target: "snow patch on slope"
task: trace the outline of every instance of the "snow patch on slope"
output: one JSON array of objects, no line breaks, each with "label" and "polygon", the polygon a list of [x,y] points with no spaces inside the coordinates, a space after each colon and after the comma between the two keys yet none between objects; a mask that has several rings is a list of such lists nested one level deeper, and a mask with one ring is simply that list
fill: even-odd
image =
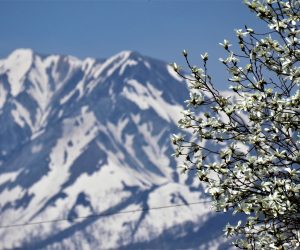
[{"label": "snow patch on slope", "polygon": [[121,67],[119,73],[119,75],[122,75],[124,72],[126,68],[126,67],[131,66],[137,65],[138,63],[137,61],[133,60],[127,60]]},{"label": "snow patch on slope", "polygon": [[157,89],[149,83],[146,84],[146,86],[134,79],[128,79],[127,82],[129,86],[124,88],[122,94],[124,96],[136,104],[140,109],[145,110],[151,108],[155,110],[158,115],[168,122],[174,121],[173,122],[177,123],[181,116],[180,111],[183,108],[179,105],[171,104],[165,101],[162,97],[163,92]]},{"label": "snow patch on slope", "polygon": [[7,98],[8,92],[1,83],[0,85],[0,109],[2,109],[5,103]]},{"label": "snow patch on slope", "polygon": [[0,176],[0,185],[8,181],[14,182],[15,181],[17,177],[20,172],[21,171],[15,171],[17,172],[2,173]]},{"label": "snow patch on slope", "polygon": [[187,221],[199,221],[200,219],[205,220],[207,216],[212,210],[211,206],[209,202],[204,200],[199,200],[199,192],[191,193],[188,187],[184,185],[176,183],[169,183],[160,187],[150,194],[148,200],[152,207],[158,207],[167,205],[172,204],[182,204],[202,202],[194,205],[178,207],[174,207],[161,210],[158,214],[155,210],[151,210],[147,218],[149,225],[154,225],[150,222],[155,221],[155,231],[159,234],[162,232],[158,232],[166,228],[170,227],[175,224],[180,224]]},{"label": "snow patch on slope", "polygon": [[32,132],[33,130],[33,124],[32,124],[29,111],[22,106],[19,102],[15,101],[14,103],[16,107],[16,109],[13,109],[11,112],[11,114],[17,124],[23,128],[27,125],[31,128]]},{"label": "snow patch on slope", "polygon": [[52,92],[50,88],[49,88],[47,72],[42,60],[39,56],[36,56],[35,61],[35,66],[29,73],[28,79],[30,80],[33,85],[32,86],[28,91],[33,98],[37,101],[42,112],[45,110],[52,96]]},{"label": "snow patch on slope", "polygon": [[[98,131],[97,127],[95,125],[97,120],[93,113],[88,111],[86,107],[82,107],[80,116],[72,118],[64,119],[63,135],[57,142],[50,155],[50,162],[49,164],[50,170],[47,175],[42,178],[31,187],[29,192],[35,195],[33,200],[29,206],[29,211],[37,211],[37,208],[41,208],[44,204],[52,195],[58,193],[62,184],[67,180],[70,175],[69,169],[72,164],[84,149],[84,148],[94,138]],[[71,149],[67,146],[69,141],[73,141],[73,145]],[[29,213],[25,216],[28,217],[34,215]],[[82,115],[82,114],[84,114],[84,119]]]},{"label": "snow patch on slope", "polygon": [[82,70],[87,74],[89,74],[93,68],[94,64],[95,64],[96,60],[92,58],[87,58],[83,61],[82,66]]},{"label": "snow patch on slope", "polygon": [[94,72],[94,78],[98,78],[103,71],[104,73],[104,70],[107,70],[105,77],[106,78],[110,77],[115,71],[118,68],[127,60],[131,53],[130,51],[123,51],[109,58],[100,66],[96,72]]},{"label": "snow patch on slope", "polygon": [[175,72],[172,66],[168,65],[166,67],[169,74],[176,80],[180,82],[181,82],[183,81],[181,77]]}]

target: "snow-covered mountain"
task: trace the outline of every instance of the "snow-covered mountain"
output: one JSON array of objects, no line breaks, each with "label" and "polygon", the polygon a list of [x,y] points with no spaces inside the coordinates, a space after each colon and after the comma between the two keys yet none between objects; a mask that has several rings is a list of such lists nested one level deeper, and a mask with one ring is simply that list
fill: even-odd
[{"label": "snow-covered mountain", "polygon": [[[125,51],[104,60],[89,58],[82,60],[71,56],[51,55],[39,55],[28,49],[18,49],[0,62],[0,242],[0,249],[14,248],[27,249],[172,249],[205,249],[214,248],[225,249],[229,246],[221,237],[226,217],[211,213],[209,203],[159,209],[150,209],[157,207],[191,203],[206,200],[203,190],[193,175],[181,175],[175,159],[171,157],[173,149],[170,139],[171,134],[178,132],[176,125],[185,100],[189,96],[186,86],[173,72],[170,66],[161,61],[144,56],[136,52]],[[7,225],[24,224],[63,219],[68,220],[15,227],[2,227]],[[96,214],[100,216],[85,217]],[[133,210],[137,212],[124,213]]]}]

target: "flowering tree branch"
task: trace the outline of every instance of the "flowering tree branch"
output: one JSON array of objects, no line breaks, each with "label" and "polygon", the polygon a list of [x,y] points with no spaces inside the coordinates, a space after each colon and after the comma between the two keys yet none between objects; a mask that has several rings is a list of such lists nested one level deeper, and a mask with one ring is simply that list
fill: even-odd
[{"label": "flowering tree branch", "polygon": [[190,91],[190,97],[187,101],[187,108],[178,124],[183,131],[188,132],[193,136],[174,135],[172,139],[177,148],[174,156],[183,158],[183,170],[196,169],[199,180],[205,183],[215,206],[218,211],[229,211],[246,214],[247,218],[234,226],[228,225],[225,230],[227,236],[241,236],[234,244],[243,249],[292,249],[300,246],[300,92],[299,88],[300,82],[300,1],[254,0],[244,2],[263,21],[268,25],[270,31],[263,34],[257,33],[250,28],[235,30],[240,48],[239,54],[231,50],[231,44],[226,40],[220,44],[228,54],[227,58],[220,60],[229,72],[232,94],[226,95],[216,89],[207,68],[208,54],[201,55],[203,67],[199,68],[191,65],[186,51],[182,51],[191,75],[185,75],[177,64],[172,67],[182,78],[187,80]]}]

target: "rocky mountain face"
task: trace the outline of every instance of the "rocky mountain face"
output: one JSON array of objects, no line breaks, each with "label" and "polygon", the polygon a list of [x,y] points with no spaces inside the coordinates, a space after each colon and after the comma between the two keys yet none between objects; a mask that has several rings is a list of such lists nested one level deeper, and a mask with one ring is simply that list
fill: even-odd
[{"label": "rocky mountain face", "polygon": [[[188,95],[186,85],[173,72],[170,66],[161,61],[144,56],[136,52],[125,51],[104,60],[89,58],[82,60],[71,56],[51,55],[39,55],[28,49],[18,49],[0,62],[0,249],[181,249],[226,249],[230,246],[221,237],[226,217],[211,212],[210,203],[188,204],[207,200],[203,189],[193,174],[181,175],[175,158],[170,157],[174,150],[169,136],[178,132],[177,125],[184,102]],[[5,227],[18,224],[19,226]]]}]

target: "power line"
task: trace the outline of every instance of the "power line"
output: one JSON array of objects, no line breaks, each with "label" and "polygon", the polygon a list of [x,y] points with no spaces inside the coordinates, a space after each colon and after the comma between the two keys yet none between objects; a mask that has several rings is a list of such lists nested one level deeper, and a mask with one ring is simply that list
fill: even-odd
[{"label": "power line", "polygon": [[211,202],[209,201],[203,201],[205,200],[191,203],[186,203],[170,205],[154,207],[137,209],[133,210],[114,212],[109,212],[101,214],[92,214],[85,216],[78,216],[74,218],[71,219],[65,218],[50,220],[41,221],[25,223],[20,224],[0,225],[0,229],[16,227],[20,227],[34,225],[44,224],[49,223],[53,223],[65,221],[75,220],[91,218],[96,217],[106,217],[114,215],[141,212],[152,210],[158,210],[170,208],[175,207],[187,206],[201,204]]}]

